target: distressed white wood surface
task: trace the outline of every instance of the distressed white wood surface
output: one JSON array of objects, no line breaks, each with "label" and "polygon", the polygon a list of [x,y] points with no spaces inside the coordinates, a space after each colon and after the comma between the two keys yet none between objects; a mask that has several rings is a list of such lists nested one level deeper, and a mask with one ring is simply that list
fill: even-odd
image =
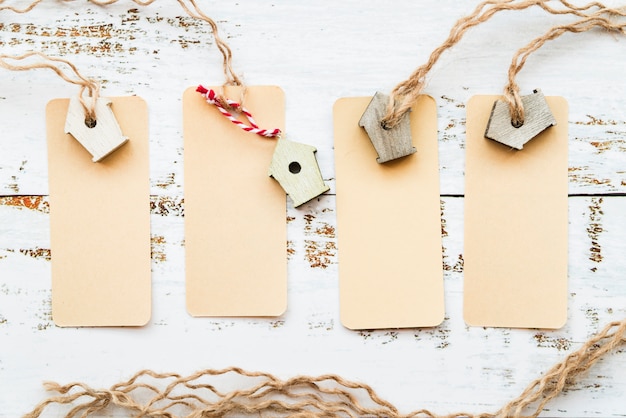
[{"label": "distressed white wood surface", "polygon": [[[123,0],[104,9],[81,1],[65,2],[49,0],[25,16],[0,11],[0,50],[13,55],[33,49],[72,59],[85,74],[102,79],[104,96],[135,94],[145,98],[150,108],[153,266],[153,318],[145,328],[65,329],[54,327],[50,317],[50,264],[44,111],[49,99],[72,96],[78,91],[46,70],[24,73],[2,72],[0,79],[0,309],[0,417],[14,417],[26,412],[46,395],[41,381],[84,381],[96,387],[108,386],[144,368],[187,374],[202,368],[219,368],[233,365],[271,372],[285,378],[300,374],[334,373],[370,384],[384,397],[404,411],[425,407],[440,413],[494,411],[607,322],[626,317],[626,221],[626,103],[622,93],[625,40],[599,31],[578,35],[566,35],[544,47],[530,59],[518,80],[524,95],[539,87],[547,95],[563,95],[570,103],[570,291],[568,324],[557,331],[468,328],[462,320],[463,238],[464,104],[472,95],[500,93],[505,83],[508,65],[514,50],[555,24],[567,21],[536,10],[502,14],[474,30],[434,68],[426,92],[438,101],[446,308],[446,320],[438,328],[395,331],[355,332],[344,329],[338,321],[337,257],[331,105],[339,97],[372,95],[376,90],[387,92],[427,58],[428,54],[443,41],[455,20],[472,10],[475,2],[440,0],[381,2],[370,0],[291,2],[285,0],[201,1],[202,9],[215,18],[233,50],[235,67],[249,84],[277,84],[285,90],[287,101],[287,132],[290,138],[315,146],[323,177],[332,191],[296,210],[287,202],[289,279],[289,308],[284,316],[273,319],[192,318],[185,312],[181,103],[183,89],[199,83],[215,84],[222,82],[221,63],[206,25],[193,21],[173,2],[160,2],[144,9]],[[626,350],[620,348],[546,409],[545,416],[609,417],[626,416]]]}]

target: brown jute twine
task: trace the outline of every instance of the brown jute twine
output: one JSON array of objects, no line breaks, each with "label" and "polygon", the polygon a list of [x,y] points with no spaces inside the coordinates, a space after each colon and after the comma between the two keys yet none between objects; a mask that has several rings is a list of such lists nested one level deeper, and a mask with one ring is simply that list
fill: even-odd
[{"label": "brown jute twine", "polygon": [[[61,78],[65,81],[80,87],[79,98],[81,104],[85,112],[86,121],[95,121],[96,117],[95,108],[96,102],[99,96],[100,84],[94,80],[82,75],[74,64],[67,60],[60,58],[48,56],[40,52],[30,52],[17,56],[13,56],[5,54],[0,54],[0,67],[14,71],[25,71],[42,68],[52,70]],[[62,68],[63,65],[69,67],[69,71]],[[85,97],[85,92],[89,96],[89,102]]]},{"label": "brown jute twine", "polygon": [[[244,87],[239,103],[243,105],[245,89],[243,81],[234,71],[232,65],[232,52],[229,46],[219,35],[218,27],[215,21],[202,11],[195,0],[176,0],[182,8],[190,17],[204,21],[211,27],[212,34],[216,45],[223,58],[223,70],[225,77],[225,81],[222,86],[240,86]],[[18,13],[27,13],[35,8],[43,0],[34,0],[29,5],[22,9],[11,6],[2,5],[5,0],[0,0],[0,11],[5,10],[9,10]],[[99,6],[107,6],[118,2],[120,0],[88,0],[89,2]],[[221,95],[220,99],[224,107],[231,111],[240,112],[240,108],[234,108],[230,106],[228,101]],[[149,6],[157,0],[132,0],[133,3],[142,6]],[[5,57],[7,58],[20,59],[19,57]],[[4,68],[13,69],[6,66]],[[23,68],[27,70],[32,68]]]},{"label": "brown jute twine", "polygon": [[5,3],[5,0],[0,0],[0,11],[4,10],[8,10],[17,13],[26,13],[33,9],[35,7],[41,2],[44,0],[36,0],[24,8],[20,9],[14,6],[7,6],[2,4]]},{"label": "brown jute twine", "polygon": [[[268,373],[250,372],[234,367],[221,370],[203,370],[188,376],[157,373],[150,370],[142,370],[127,381],[116,384],[108,389],[94,389],[83,383],[76,382],[65,385],[47,382],[44,387],[59,394],[43,401],[23,418],[39,418],[51,404],[67,405],[69,409],[64,418],[87,417],[105,413],[124,412],[130,417],[145,418],[195,418],[252,416],[259,417],[320,417],[461,418],[506,418],[537,417],[549,401],[574,383],[575,379],[587,371],[601,358],[626,343],[626,319],[609,323],[604,329],[547,371],[542,377],[535,380],[516,398],[494,413],[457,413],[441,416],[423,408],[407,414],[400,413],[397,408],[377,395],[373,388],[365,384],[352,382],[334,374],[315,377],[298,376],[284,381]],[[219,390],[219,381],[227,378],[245,382],[245,389]]]},{"label": "brown jute twine", "polygon": [[619,16],[626,16],[626,13],[622,10],[608,9],[602,9],[592,15],[579,20],[571,24],[556,26],[552,28],[542,36],[536,38],[515,53],[510,66],[508,74],[508,82],[504,90],[504,98],[509,107],[513,126],[522,126],[524,122],[524,109],[521,98],[520,89],[515,80],[516,76],[524,66],[529,55],[543,46],[546,42],[557,38],[565,33],[579,33],[588,31],[594,28],[601,28],[611,33],[615,33],[626,34],[626,22],[617,22],[610,19]]},{"label": "brown jute twine", "polygon": [[[444,52],[457,44],[468,30],[486,21],[499,12],[504,11],[518,11],[537,6],[549,13],[555,15],[570,14],[584,18],[588,18],[591,14],[599,9],[606,13],[612,12],[619,13],[619,11],[608,8],[601,3],[595,1],[582,6],[576,6],[565,0],[486,0],[479,4],[472,13],[458,20],[452,28],[447,39],[430,54],[428,61],[413,72],[408,79],[400,83],[392,90],[386,115],[382,121],[383,126],[390,128],[394,127],[412,106],[424,89],[426,82],[426,77]],[[558,8],[551,6],[557,4]]]},{"label": "brown jute twine", "polygon": [[[225,80],[222,87],[231,86],[241,86],[243,89],[238,103],[243,106],[246,88],[241,78],[234,71],[232,65],[232,51],[228,45],[219,35],[218,27],[215,21],[202,11],[195,0],[176,0],[182,8],[190,17],[201,20],[209,24],[216,46],[223,58],[223,69]],[[223,107],[231,112],[241,113],[241,106],[237,107],[232,107],[222,91],[217,98]],[[100,6],[107,6],[118,2],[120,0],[89,0],[90,2]],[[135,3],[142,6],[149,6],[157,0],[131,0]]]},{"label": "brown jute twine", "polygon": [[[228,45],[219,35],[218,27],[215,21],[202,11],[195,0],[176,0],[186,13],[193,18],[201,20],[209,24],[216,45],[223,57],[223,69],[226,80],[224,86],[243,86],[242,80],[234,71],[232,65],[232,51]],[[120,0],[88,0],[92,3],[101,6],[107,6],[118,2]],[[134,3],[143,6],[149,6],[157,0],[133,0]],[[186,2],[190,3],[187,6]]]}]

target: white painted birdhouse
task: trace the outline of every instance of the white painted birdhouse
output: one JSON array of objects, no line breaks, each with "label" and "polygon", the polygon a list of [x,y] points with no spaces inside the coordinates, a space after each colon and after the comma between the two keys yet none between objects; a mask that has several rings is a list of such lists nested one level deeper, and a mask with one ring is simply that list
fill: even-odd
[{"label": "white painted birdhouse", "polygon": [[128,138],[124,136],[111,108],[111,100],[107,98],[98,98],[95,107],[96,118],[95,123],[92,127],[88,126],[88,122],[85,117],[85,112],[77,95],[70,100],[65,126],[65,132],[72,135],[92,156],[92,162],[98,162],[107,156],[127,142]]},{"label": "white painted birdhouse", "polygon": [[377,162],[382,163],[410,155],[417,151],[412,144],[410,121],[408,112],[403,115],[399,123],[392,128],[387,129],[382,126],[381,122],[386,113],[389,100],[389,96],[377,91],[368,105],[359,122],[359,126],[364,127],[378,155]]},{"label": "white painted birdhouse", "polygon": [[316,148],[312,146],[279,138],[277,142],[269,169],[269,176],[274,178],[291,198],[295,207],[299,206],[329,190],[329,188],[324,182],[315,156]]},{"label": "white painted birdhouse", "polygon": [[513,126],[508,104],[502,100],[497,100],[494,104],[485,132],[485,137],[494,140],[517,150],[521,150],[526,143],[551,126],[556,125],[556,121],[546,101],[545,97],[540,90],[535,90],[533,94],[527,95],[522,97],[522,101],[524,108],[525,117],[524,124],[519,127]]}]

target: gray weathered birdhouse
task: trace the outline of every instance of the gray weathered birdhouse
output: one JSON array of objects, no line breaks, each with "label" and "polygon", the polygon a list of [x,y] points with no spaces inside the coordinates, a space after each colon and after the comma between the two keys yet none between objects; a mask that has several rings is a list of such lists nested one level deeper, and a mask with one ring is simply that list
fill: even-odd
[{"label": "gray weathered birdhouse", "polygon": [[107,156],[127,142],[128,138],[124,136],[111,108],[111,100],[107,98],[98,98],[95,105],[96,121],[86,121],[84,109],[77,95],[70,100],[65,126],[65,133],[71,134],[92,156],[92,162],[98,162]]},{"label": "gray weathered birdhouse", "polygon": [[551,126],[556,125],[556,121],[546,101],[545,97],[540,90],[534,90],[533,94],[522,96],[522,100],[525,116],[523,125],[515,127],[512,122],[508,104],[502,100],[497,100],[494,104],[485,132],[485,137],[491,139],[518,150],[521,150],[526,143]]},{"label": "gray weathered birdhouse", "polygon": [[329,188],[324,182],[315,156],[316,148],[309,145],[291,141],[280,137],[277,142],[269,169],[269,176],[274,178],[291,198],[295,207],[299,206],[329,190]]},{"label": "gray weathered birdhouse", "polygon": [[412,144],[410,121],[408,112],[403,115],[399,123],[392,128],[388,129],[383,127],[381,122],[386,113],[389,100],[389,96],[377,91],[368,105],[359,122],[359,126],[364,127],[378,155],[377,162],[382,163],[396,159],[415,153],[416,151]]}]

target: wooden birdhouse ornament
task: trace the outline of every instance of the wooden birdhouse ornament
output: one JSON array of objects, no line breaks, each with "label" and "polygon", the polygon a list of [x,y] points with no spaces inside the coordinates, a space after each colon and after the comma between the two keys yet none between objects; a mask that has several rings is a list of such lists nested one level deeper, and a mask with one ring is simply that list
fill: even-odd
[{"label": "wooden birdhouse ornament", "polygon": [[124,136],[111,108],[111,100],[107,98],[98,98],[95,105],[96,121],[87,121],[85,117],[85,112],[83,107],[80,102],[79,97],[75,96],[70,99],[68,111],[65,126],[65,133],[70,134],[92,155],[92,162],[99,162],[107,156],[127,142],[128,138]]},{"label": "wooden birdhouse ornament", "polygon": [[384,128],[381,122],[386,113],[389,96],[377,91],[368,105],[359,122],[359,126],[364,127],[378,155],[377,162],[384,163],[396,159],[407,156],[416,152],[412,144],[410,121],[408,112],[404,115],[398,124],[392,128]]},{"label": "wooden birdhouse ornament", "polygon": [[551,126],[556,125],[556,121],[547,103],[544,94],[539,90],[534,90],[533,94],[527,95],[522,97],[525,114],[524,124],[516,128],[512,123],[508,104],[502,100],[498,100],[494,103],[484,136],[489,139],[494,140],[517,150],[521,150],[526,143]]},{"label": "wooden birdhouse ornament", "polygon": [[275,148],[269,170],[269,176],[273,177],[281,186],[293,201],[294,207],[297,207],[305,203],[329,190],[329,188],[324,182],[315,156],[316,148],[309,145],[292,141],[279,137]]}]

